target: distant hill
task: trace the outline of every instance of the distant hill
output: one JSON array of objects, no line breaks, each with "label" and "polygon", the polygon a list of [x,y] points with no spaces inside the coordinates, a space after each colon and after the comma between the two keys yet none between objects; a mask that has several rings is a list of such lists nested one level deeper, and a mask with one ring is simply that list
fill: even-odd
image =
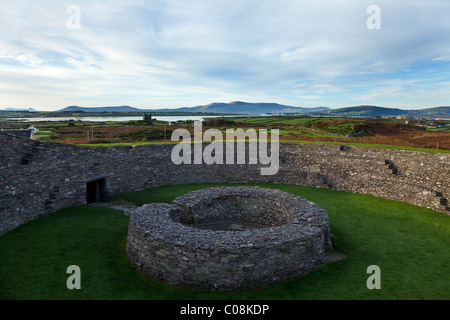
[{"label": "distant hill", "polygon": [[60,112],[140,112],[144,111],[144,110],[128,106],[117,106],[95,107],[85,107],[73,106],[69,106],[67,107],[57,111]]},{"label": "distant hill", "polygon": [[[57,111],[60,112],[133,112],[139,113],[146,112],[171,112],[194,113],[229,114],[261,114],[266,113],[270,114],[283,113],[298,113],[313,114],[330,115],[346,117],[358,116],[363,117],[388,116],[422,117],[435,118],[439,117],[446,118],[450,118],[450,106],[445,106],[416,110],[407,110],[396,108],[389,108],[367,105],[356,106],[336,109],[330,109],[326,107],[308,108],[296,107],[274,103],[250,103],[238,101],[227,103],[214,103],[206,105],[191,107],[186,107],[171,109],[141,109],[129,106],[82,107],[76,106],[70,106]],[[20,109],[21,110],[28,110],[31,112],[38,112],[30,107],[29,109]],[[7,108],[4,110],[19,111],[19,109]]]},{"label": "distant hill", "polygon": [[70,106],[58,111],[61,112],[192,112],[211,113],[234,114],[250,114],[273,113],[302,113],[317,112],[327,110],[329,109],[325,107],[311,108],[291,107],[293,106],[282,105],[275,103],[249,103],[238,101],[228,103],[213,103],[208,105],[192,107],[187,107],[172,109],[140,109],[128,106],[108,107],[86,107]]},{"label": "distant hill", "polygon": [[330,109],[325,107],[311,108],[294,107],[292,106],[282,105],[275,103],[246,103],[248,102],[234,101],[236,102],[224,103],[213,103],[208,105],[189,108],[187,109],[194,109],[198,112],[230,113],[233,114],[248,114],[271,113],[304,113],[324,111]]},{"label": "distant hill", "polygon": [[400,109],[392,108],[387,108],[375,106],[363,105],[365,106],[359,106],[342,108],[329,110],[321,112],[323,114],[337,115],[344,116],[369,116],[367,117],[376,116],[391,116],[406,115],[409,111]]},{"label": "distant hill", "polygon": [[5,108],[4,110],[0,110],[1,111],[18,111],[25,112],[23,111],[28,112],[26,111],[31,112],[38,112],[38,111],[32,108]]},{"label": "distant hill", "polygon": [[410,110],[409,112],[411,116],[430,117],[443,117],[450,118],[450,106],[439,106],[441,107],[430,108],[418,110]]},{"label": "distant hill", "polygon": [[441,107],[431,108],[416,110],[406,110],[395,108],[388,108],[382,107],[365,105],[361,106],[350,107],[328,110],[319,112],[324,115],[349,116],[373,117],[375,116],[395,116],[418,117],[450,117],[450,107]]}]

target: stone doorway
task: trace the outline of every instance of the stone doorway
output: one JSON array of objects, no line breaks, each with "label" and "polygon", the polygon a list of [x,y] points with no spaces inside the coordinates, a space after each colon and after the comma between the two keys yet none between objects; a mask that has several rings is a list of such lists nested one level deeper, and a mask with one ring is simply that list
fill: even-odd
[{"label": "stone doorway", "polygon": [[105,178],[100,178],[102,179],[98,179],[91,181],[87,182],[86,191],[86,203],[90,203],[101,202],[107,200],[107,193],[106,182]]}]

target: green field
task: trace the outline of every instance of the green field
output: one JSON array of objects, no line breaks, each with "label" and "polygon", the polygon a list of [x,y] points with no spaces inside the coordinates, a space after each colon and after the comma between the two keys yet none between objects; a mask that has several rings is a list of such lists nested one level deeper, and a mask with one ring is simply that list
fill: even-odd
[{"label": "green field", "polygon": [[[124,250],[129,219],[119,211],[97,207],[80,206],[61,210],[48,216],[28,223],[0,237],[0,299],[238,299],[388,299],[437,299],[448,300],[450,296],[450,280],[448,276],[450,236],[450,217],[446,214],[407,204],[364,195],[314,188],[284,185],[260,185],[264,187],[276,188],[302,196],[316,203],[328,211],[334,248],[338,252],[348,255],[346,259],[326,265],[308,275],[269,286],[261,289],[238,293],[227,293],[193,290],[168,286],[141,274],[128,262]],[[212,184],[198,184],[161,187],[122,195],[115,199],[126,199],[140,204],[151,202],[169,202],[175,197],[192,190],[213,186]],[[81,270],[81,290],[69,290],[66,286],[66,268],[71,265],[78,265]],[[381,270],[381,290],[370,290],[366,287],[367,269],[371,265],[378,265]]]},{"label": "green field", "polygon": [[[356,143],[334,142],[310,141],[300,141],[284,140],[280,140],[279,143],[301,143],[324,144],[343,145],[363,147],[371,148],[390,149],[402,150],[409,151],[415,151],[433,153],[441,153],[450,154],[450,150],[433,149],[401,146],[389,145],[363,144]],[[123,146],[132,146],[162,144],[176,144],[179,142],[138,142],[134,143],[114,143],[92,144],[80,144],[80,146],[91,147],[100,147]],[[204,141],[205,143],[209,143],[211,141]]]},{"label": "green field", "polygon": [[355,143],[339,142],[332,142],[310,141],[298,141],[284,140],[280,140],[281,143],[305,143],[322,144],[345,145],[350,146],[365,147],[369,148],[392,149],[398,150],[413,151],[433,153],[444,153],[449,154],[450,150],[446,150],[426,148],[411,147],[403,146],[392,145],[370,144]]},{"label": "green field", "polygon": [[437,132],[450,132],[450,127],[445,127],[441,128],[427,128],[428,131]]},{"label": "green field", "polygon": [[[221,117],[205,119],[203,129],[217,128],[223,132],[228,129],[278,129],[281,141],[290,142],[336,144],[417,151],[449,153],[450,148],[449,127],[441,128],[418,128],[413,122],[407,127],[404,119],[386,118],[349,118],[294,116],[276,116],[254,117],[238,116],[236,117]],[[173,129],[182,128],[192,131],[192,123],[184,123],[171,128],[166,122],[158,121],[147,122],[143,121],[113,122],[68,121],[58,122],[40,121],[27,123],[13,122],[0,122],[1,126],[4,130],[16,130],[32,125],[40,130],[36,136],[37,140],[48,141],[94,147],[138,145],[171,143],[170,139]],[[94,137],[89,135],[90,128],[95,133]],[[424,125],[427,120],[416,120]],[[450,121],[439,121],[441,125]]]},{"label": "green field", "polygon": [[337,118],[329,118],[323,117],[319,118],[315,117],[283,116],[273,116],[271,117],[251,117],[227,118],[227,120],[231,120],[237,123],[260,125],[285,125],[292,129],[297,130],[301,129],[306,130],[310,130],[314,128],[329,134],[336,134],[345,135],[354,131],[351,128],[356,124],[350,121],[340,124],[334,124],[333,122]]}]

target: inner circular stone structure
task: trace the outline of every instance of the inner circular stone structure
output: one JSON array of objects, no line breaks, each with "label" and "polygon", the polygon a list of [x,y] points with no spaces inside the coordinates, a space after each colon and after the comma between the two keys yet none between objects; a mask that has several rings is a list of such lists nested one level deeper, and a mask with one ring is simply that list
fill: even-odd
[{"label": "inner circular stone structure", "polygon": [[279,190],[244,186],[242,187],[216,187],[190,192],[175,199],[172,204],[160,203],[148,204],[138,208],[131,214],[126,249],[128,258],[139,270],[153,278],[172,285],[200,289],[208,289],[226,291],[240,291],[252,289],[306,274],[326,263],[325,254],[332,251],[328,218],[326,211],[308,200]]}]

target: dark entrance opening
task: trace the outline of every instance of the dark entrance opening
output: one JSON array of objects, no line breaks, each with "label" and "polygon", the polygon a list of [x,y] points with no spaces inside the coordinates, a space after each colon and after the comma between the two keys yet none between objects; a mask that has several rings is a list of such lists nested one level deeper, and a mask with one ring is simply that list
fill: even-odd
[{"label": "dark entrance opening", "polygon": [[95,180],[88,182],[87,181],[86,196],[86,202],[89,203],[99,202],[107,200],[107,193],[105,177],[101,179]]}]

